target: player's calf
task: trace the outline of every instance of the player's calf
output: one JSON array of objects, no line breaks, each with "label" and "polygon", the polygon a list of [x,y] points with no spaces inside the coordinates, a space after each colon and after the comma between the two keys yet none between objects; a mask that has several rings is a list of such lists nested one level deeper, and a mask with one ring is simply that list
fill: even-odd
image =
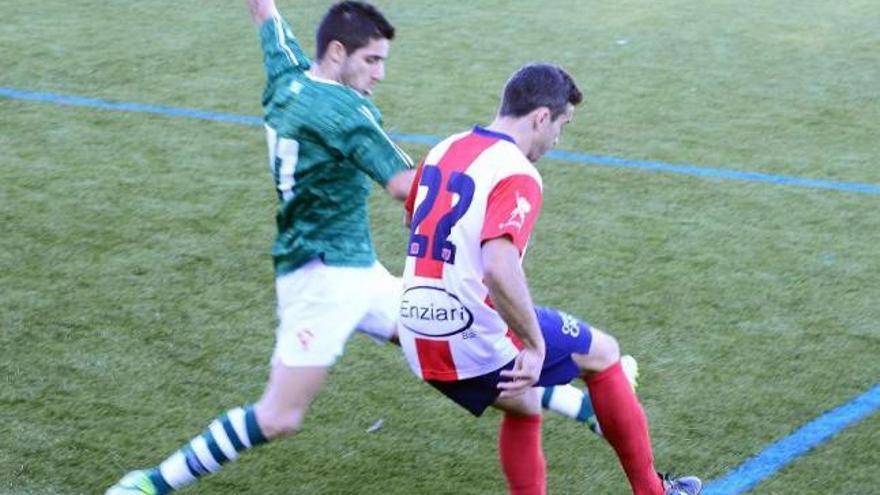
[{"label": "player's calf", "polygon": [[328,367],[289,367],[277,363],[272,367],[268,385],[262,397],[255,406],[256,419],[262,432],[268,440],[272,440],[295,433],[300,429],[309,406],[317,394],[328,372]]}]

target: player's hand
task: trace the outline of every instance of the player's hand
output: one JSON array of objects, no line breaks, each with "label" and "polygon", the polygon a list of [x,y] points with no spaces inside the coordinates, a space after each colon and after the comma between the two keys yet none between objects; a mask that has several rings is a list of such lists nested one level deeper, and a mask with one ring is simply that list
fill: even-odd
[{"label": "player's hand", "polygon": [[525,348],[516,357],[513,368],[509,370],[502,370],[500,376],[507,380],[499,382],[498,387],[501,391],[499,398],[508,398],[520,395],[533,386],[538,380],[543,367],[544,353],[543,349],[531,349]]},{"label": "player's hand", "polygon": [[277,11],[274,0],[247,0],[249,10],[254,21],[259,26],[261,25],[267,20],[277,14]]}]

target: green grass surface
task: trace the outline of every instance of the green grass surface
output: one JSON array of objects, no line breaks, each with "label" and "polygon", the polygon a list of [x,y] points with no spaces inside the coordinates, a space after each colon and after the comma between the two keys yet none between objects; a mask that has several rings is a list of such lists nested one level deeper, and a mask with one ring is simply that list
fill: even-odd
[{"label": "green grass surface", "polygon": [[[129,469],[157,463],[226,409],[257,399],[265,380],[275,321],[269,244],[273,234],[274,201],[260,128],[0,99],[0,494],[96,494]],[[542,163],[546,202],[525,264],[536,301],[564,308],[615,334],[643,366],[641,396],[652,423],[658,465],[715,479],[779,438],[880,381],[880,196],[593,167],[549,160]],[[566,150],[836,180],[879,183],[880,59],[876,2],[657,2],[525,1],[435,2],[396,0],[381,3],[398,29],[386,80],[376,96],[391,131],[439,136],[490,121],[505,77],[523,62],[544,58],[567,66],[583,86],[587,98],[559,147]],[[503,480],[495,458],[496,413],[477,421],[411,376],[397,350],[355,336],[319,398],[301,436],[254,451],[187,494],[503,494]],[[242,2],[51,1],[0,6],[0,86],[258,116],[262,76],[257,39]],[[876,414],[787,467],[755,490],[754,494],[875,493],[880,448]],[[611,451],[579,425],[553,416],[544,423],[550,493],[626,493],[626,484]],[[376,194],[372,218],[382,262],[400,272],[404,239],[398,206]],[[281,2],[308,51],[325,2]],[[380,417],[386,426],[376,434],[365,430]],[[407,146],[417,156],[426,148]]]}]

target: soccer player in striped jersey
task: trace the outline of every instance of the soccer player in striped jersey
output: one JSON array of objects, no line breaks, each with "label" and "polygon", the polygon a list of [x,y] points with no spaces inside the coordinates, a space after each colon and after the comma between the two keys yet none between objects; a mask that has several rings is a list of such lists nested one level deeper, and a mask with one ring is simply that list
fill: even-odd
[{"label": "soccer player in striped jersey", "polygon": [[451,136],[430,150],[417,171],[406,204],[411,226],[400,307],[399,340],[413,372],[477,417],[490,405],[505,411],[499,434],[499,456],[511,495],[542,495],[546,493],[545,465],[541,443],[541,397],[535,386],[563,385],[579,377],[585,379],[600,427],[616,453],[635,495],[696,495],[701,489],[699,478],[659,476],[655,469],[647,420],[623,368],[618,342],[610,335],[558,310],[533,306],[521,262],[542,204],[542,181],[534,163],[558,141],[563,126],[570,121],[583,96],[572,78],[561,67],[545,64],[528,64],[517,71],[506,84],[498,114],[491,125]]},{"label": "soccer player in striped jersey", "polygon": [[393,328],[399,303],[400,281],[378,264],[369,230],[366,201],[372,182],[378,183],[395,199],[404,200],[412,180],[412,162],[383,132],[381,114],[367,97],[383,77],[394,28],[377,9],[366,3],[346,1],[330,7],[317,31],[317,62],[310,62],[271,0],[248,0],[251,14],[259,29],[267,78],[263,99],[270,165],[278,196],[277,233],[272,249],[276,278],[277,309],[279,320],[270,374],[263,396],[255,404],[233,409],[217,417],[206,430],[155,467],[131,472],[107,491],[108,495],[133,494],[160,495],[169,493],[214,472],[246,450],[297,431],[326,376],[355,328],[388,339]]}]

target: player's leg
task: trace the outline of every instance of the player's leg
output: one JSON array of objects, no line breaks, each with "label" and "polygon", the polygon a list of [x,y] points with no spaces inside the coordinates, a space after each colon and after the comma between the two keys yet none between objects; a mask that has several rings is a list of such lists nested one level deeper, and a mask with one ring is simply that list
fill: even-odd
[{"label": "player's leg", "polygon": [[296,433],[300,428],[309,407],[315,398],[327,375],[329,368],[317,366],[309,367],[289,367],[279,362],[273,365],[268,385],[262,397],[254,406],[254,410],[258,424],[267,441],[273,440]]},{"label": "player's leg", "polygon": [[481,376],[451,381],[428,380],[429,384],[444,395],[477,417],[481,416],[488,407],[493,406],[505,412],[499,431],[499,457],[511,494],[518,495],[543,495],[546,489],[544,457],[541,446],[541,414],[540,395],[534,387],[524,394],[514,398],[500,399],[498,385],[501,379],[500,372],[513,366],[514,361],[510,361],[506,366]]},{"label": "player's leg", "polygon": [[191,484],[201,477],[218,471],[228,462],[237,459],[244,451],[262,444],[294,433],[299,429],[308,407],[314,399],[327,373],[326,367],[290,368],[277,363],[272,369],[269,381],[263,396],[256,404],[231,410],[217,417],[203,433],[193,439],[158,465],[150,469],[131,473],[119,483],[108,491],[108,495],[131,493],[163,495]]},{"label": "player's leg", "polygon": [[261,445],[267,441],[258,424],[253,405],[231,409],[216,418],[201,435],[197,436],[177,450],[160,464],[149,469],[132,471],[106,491],[106,495],[140,494],[145,495],[164,495],[193,482],[198,478],[209,473],[219,470],[221,465],[238,457],[242,451]]},{"label": "player's leg", "polygon": [[[584,390],[569,384],[553,386],[537,387],[542,397],[542,405],[544,409],[585,424],[600,437],[603,436],[594,411],[588,390]],[[624,372],[635,391],[638,384],[638,365],[635,359],[629,355],[624,355],[621,359]]]},{"label": "player's leg", "polygon": [[295,433],[299,429],[307,410],[320,388],[329,368],[342,353],[344,345],[367,306],[358,278],[363,275],[325,266],[319,262],[314,262],[276,281],[279,323],[270,375],[264,394],[257,404],[234,409],[217,417],[202,434],[194,438],[154,468],[131,472],[107,491],[107,495],[138,494],[163,495],[192,483],[203,476],[217,471],[228,462],[235,459],[244,451],[269,441]]},{"label": "player's leg", "polygon": [[534,388],[519,396],[496,400],[493,406],[505,412],[499,427],[498,446],[499,459],[507,482],[510,495],[546,495],[546,465],[541,440],[542,417],[540,393],[538,389]]},{"label": "player's leg", "polygon": [[653,466],[653,456],[646,417],[624,374],[619,361],[620,356],[618,342],[608,334],[591,328],[592,344],[587,354],[574,354],[573,359],[577,364],[592,393],[593,406],[606,438],[615,450],[635,495],[659,495],[664,493],[662,483]]},{"label": "player's leg", "polygon": [[535,307],[546,347],[545,363],[538,384],[544,386],[567,383],[579,376],[583,377],[587,382],[593,407],[606,438],[615,450],[636,495],[661,495],[667,492],[663,482],[654,469],[652,452],[646,419],[630,382],[623,370],[619,348],[615,339],[606,333],[593,329],[585,323],[563,312],[551,308]]},{"label": "player's leg", "polygon": [[608,334],[585,325],[592,337],[588,353],[576,353],[572,356],[589,388],[596,415],[605,437],[615,450],[635,495],[651,495],[676,494],[691,495],[699,493],[701,486],[699,479],[691,477],[669,480],[661,479],[655,468],[647,419],[621,364],[619,346],[616,340]]}]

